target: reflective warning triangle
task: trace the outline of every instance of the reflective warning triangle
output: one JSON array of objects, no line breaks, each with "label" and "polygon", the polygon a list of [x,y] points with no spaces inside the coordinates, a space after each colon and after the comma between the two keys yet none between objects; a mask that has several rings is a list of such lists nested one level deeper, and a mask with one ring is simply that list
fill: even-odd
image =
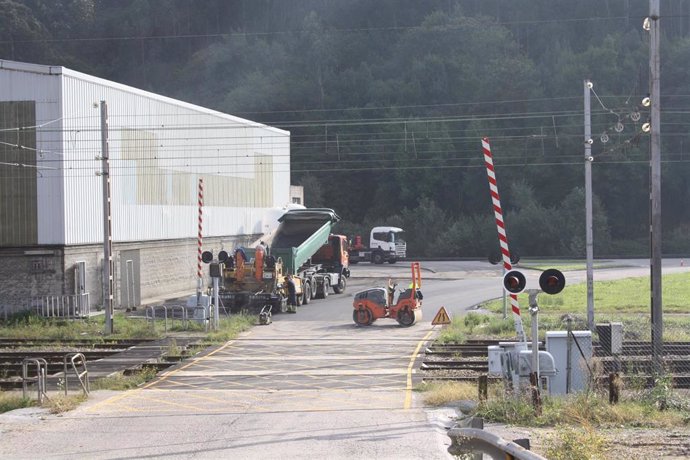
[{"label": "reflective warning triangle", "polygon": [[435,316],[431,323],[433,325],[441,325],[450,324],[451,322],[449,315],[444,306],[443,308],[443,305]]}]

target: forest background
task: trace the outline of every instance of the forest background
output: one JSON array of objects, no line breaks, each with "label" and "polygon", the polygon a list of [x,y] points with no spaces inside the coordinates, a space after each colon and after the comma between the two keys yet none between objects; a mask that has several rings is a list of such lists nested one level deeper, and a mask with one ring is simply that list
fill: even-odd
[{"label": "forest background", "polygon": [[[340,233],[366,235],[373,225],[397,225],[405,228],[410,256],[483,257],[499,249],[480,138],[490,138],[511,247],[524,256],[585,256],[585,230],[583,81],[592,80],[592,161],[594,204],[594,251],[596,256],[649,256],[649,136],[641,130],[650,113],[641,103],[649,88],[649,36],[642,26],[650,5],[647,0],[13,0],[0,0],[0,59],[63,66],[291,131],[291,182],[304,186],[307,206],[334,208],[343,218]],[[665,0],[661,7],[662,206],[663,252],[667,255],[690,255],[690,1]]]}]

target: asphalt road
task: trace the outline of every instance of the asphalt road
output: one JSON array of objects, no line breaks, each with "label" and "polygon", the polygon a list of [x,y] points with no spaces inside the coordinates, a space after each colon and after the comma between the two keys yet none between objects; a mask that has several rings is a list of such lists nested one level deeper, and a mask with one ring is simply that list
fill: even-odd
[{"label": "asphalt road", "polygon": [[[32,408],[0,415],[0,458],[83,458],[116,459],[152,458],[325,459],[451,459],[446,450],[449,443],[444,427],[452,422],[448,414],[425,411],[412,390],[416,382],[417,352],[437,332],[429,323],[441,305],[456,316],[480,302],[501,296],[501,268],[480,262],[423,262],[424,320],[410,328],[400,328],[395,321],[382,319],[367,328],[357,328],[352,321],[352,294],[369,286],[384,286],[390,277],[404,287],[410,282],[409,264],[376,266],[367,264],[354,265],[347,292],[300,307],[297,314],[275,315],[272,325],[256,327],[239,338],[166,372],[146,387],[121,393],[96,392],[79,409],[57,416]],[[648,261],[626,261],[626,267],[597,271],[595,278],[648,275]],[[568,284],[584,280],[585,272],[566,273]],[[688,270],[676,261],[668,261],[669,271]],[[528,286],[535,282],[538,272],[528,272]]]}]

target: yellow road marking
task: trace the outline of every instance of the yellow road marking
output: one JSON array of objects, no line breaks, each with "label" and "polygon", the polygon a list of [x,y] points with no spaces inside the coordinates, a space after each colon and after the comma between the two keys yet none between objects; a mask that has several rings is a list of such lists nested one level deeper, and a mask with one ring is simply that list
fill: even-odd
[{"label": "yellow road marking", "polygon": [[426,335],[418,344],[414,352],[411,357],[407,370],[407,382],[405,398],[404,405],[404,410],[410,409],[412,400],[412,378],[413,370],[416,359],[423,344],[427,341],[434,331],[432,328]]},{"label": "yellow road marking", "polygon": [[196,358],[187,364],[171,371],[166,373],[158,379],[142,387],[142,389],[149,388],[167,379],[171,376],[179,372],[200,362],[205,360],[228,347],[234,343],[234,341],[229,341],[222,346],[203,356],[198,358]]},{"label": "yellow road marking", "polygon": [[[216,366],[209,366],[212,362],[220,358],[216,356],[212,359],[208,359],[228,348],[238,348],[234,341],[229,341],[220,347],[203,356],[193,359],[188,363],[178,368],[165,373],[159,378],[133,391],[129,391],[122,394],[105,400],[92,406],[88,411],[93,411],[101,407],[121,402],[123,409],[130,411],[138,411],[133,408],[129,408],[120,401],[127,397],[139,398],[162,404],[159,409],[165,411],[164,407],[176,407],[188,409],[194,409],[185,404],[159,400],[151,395],[139,394],[145,389],[150,389],[155,386],[165,383],[180,387],[198,387],[193,384],[177,382],[170,378],[177,375],[196,374],[196,372],[184,371],[192,366],[198,366],[214,368]],[[432,328],[419,343],[411,356],[406,372],[406,380],[404,403],[404,410],[410,409],[412,402],[412,376],[414,372],[414,365],[422,347],[434,332]],[[328,382],[338,381],[337,376],[328,375],[333,371],[316,376],[312,371],[305,374],[311,379],[324,381],[322,385]],[[350,392],[346,389],[331,389],[331,394],[318,395],[315,399],[314,407],[320,406],[316,401],[331,399],[334,393],[346,394]],[[248,385],[238,382],[224,382],[229,387],[247,387]],[[337,374],[352,375],[350,371],[345,371],[339,370]],[[315,387],[321,390],[328,390],[328,388],[319,385]],[[390,394],[381,400],[394,399]],[[192,399],[205,399],[208,397],[202,396]],[[250,398],[259,401],[259,396]],[[271,366],[257,366],[261,368],[267,368]],[[216,380],[212,377],[208,380],[212,382]],[[251,387],[261,392],[261,388]],[[274,392],[267,388],[263,391]],[[211,397],[207,399],[212,401],[216,398]],[[298,367],[308,367],[305,365],[298,365]],[[390,383],[396,383],[393,378]],[[265,376],[259,374],[260,378]]]},{"label": "yellow road marking", "polygon": [[234,341],[228,341],[222,346],[204,356],[194,359],[189,363],[174,370],[166,373],[158,379],[135,390],[131,393],[128,391],[123,392],[122,394],[105,400],[90,407],[88,411],[93,411],[99,408],[99,407],[109,405],[121,400],[133,394],[137,394],[143,390],[151,387],[173,375],[179,371],[187,368],[205,359],[234,344]]}]

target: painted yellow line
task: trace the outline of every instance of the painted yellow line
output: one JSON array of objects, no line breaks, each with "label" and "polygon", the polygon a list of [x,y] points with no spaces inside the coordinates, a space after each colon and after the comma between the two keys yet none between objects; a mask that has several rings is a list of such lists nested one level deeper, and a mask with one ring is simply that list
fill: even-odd
[{"label": "painted yellow line", "polygon": [[405,397],[404,405],[403,409],[406,410],[410,409],[412,400],[412,377],[414,365],[418,355],[421,348],[426,342],[429,338],[434,332],[433,328],[426,335],[418,344],[414,352],[411,357],[407,370],[407,381]]},{"label": "painted yellow line", "polygon": [[173,375],[198,363],[205,360],[228,347],[233,344],[234,344],[234,340],[225,343],[224,345],[201,357],[193,359],[192,361],[185,365],[166,373],[158,379],[142,387],[142,389],[146,389],[151,387],[166,380]]},{"label": "painted yellow line", "polygon": [[96,410],[100,407],[109,405],[117,402],[127,397],[142,391],[143,390],[151,387],[165,380],[176,373],[206,359],[207,358],[217,353],[234,344],[235,340],[229,341],[220,347],[204,356],[194,359],[189,363],[179,368],[166,373],[158,379],[135,390],[130,391],[126,391],[119,395],[105,400],[95,404],[88,409],[88,411],[92,411]]}]

